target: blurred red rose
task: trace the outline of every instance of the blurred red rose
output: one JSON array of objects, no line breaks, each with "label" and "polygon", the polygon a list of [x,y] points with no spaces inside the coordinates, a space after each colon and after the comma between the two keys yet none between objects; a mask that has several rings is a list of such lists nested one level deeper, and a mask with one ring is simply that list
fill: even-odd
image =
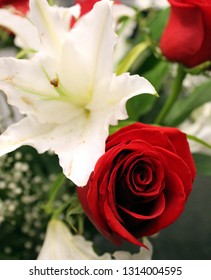
[{"label": "blurred red rose", "polygon": [[26,14],[29,9],[29,0],[0,0],[0,8],[8,6],[12,6],[18,11],[24,14]]},{"label": "blurred red rose", "polygon": [[192,184],[196,173],[194,163],[190,152],[188,143],[186,139],[186,135],[175,128],[163,127],[156,127],[139,123],[125,127],[108,137],[106,145],[106,152],[98,161],[95,167],[86,186],[82,188],[78,187],[78,196],[84,210],[88,217],[100,232],[104,236],[113,243],[120,244],[125,240],[140,246],[144,246],[138,239],[142,237],[151,235],[159,231],[176,220],[183,211],[186,202],[192,188]]},{"label": "blurred red rose", "polygon": [[198,65],[208,60],[211,60],[211,2],[208,0],[183,0],[185,1],[177,0],[169,0],[170,5],[171,4],[169,20],[161,38],[160,46],[163,53],[170,61],[176,61],[181,63],[188,67],[193,67]]}]

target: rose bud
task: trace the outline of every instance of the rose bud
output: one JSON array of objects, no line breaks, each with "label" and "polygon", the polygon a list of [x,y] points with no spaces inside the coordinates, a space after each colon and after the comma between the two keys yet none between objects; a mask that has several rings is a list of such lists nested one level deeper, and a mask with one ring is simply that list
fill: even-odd
[{"label": "rose bud", "polygon": [[79,199],[86,214],[91,221],[102,235],[112,242],[119,245],[125,240],[140,246],[144,246],[139,238],[152,235],[174,222],[180,215],[183,212],[186,201],[192,189],[192,185],[196,172],[195,166],[193,161],[185,134],[175,128],[165,127],[157,127],[140,123],[135,123],[119,130],[119,131],[108,137],[106,145],[106,151],[104,155],[100,157],[92,173],[86,186],[77,188]]},{"label": "rose bud", "polygon": [[170,61],[174,61],[179,62],[183,64],[188,67],[193,67],[198,65],[211,59],[211,2],[208,0],[199,1],[197,0],[186,0],[182,1],[178,0],[168,0],[171,5],[170,12],[170,16],[165,29],[163,33],[161,38],[160,47],[163,53]]}]

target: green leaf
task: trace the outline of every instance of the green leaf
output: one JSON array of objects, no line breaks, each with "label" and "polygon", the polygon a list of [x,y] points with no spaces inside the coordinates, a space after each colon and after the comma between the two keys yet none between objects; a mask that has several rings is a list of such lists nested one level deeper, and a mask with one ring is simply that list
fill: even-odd
[{"label": "green leaf", "polygon": [[142,94],[129,99],[126,105],[127,111],[129,116],[130,122],[139,121],[140,117],[143,116],[151,110],[156,100],[155,96],[150,94]]},{"label": "green leaf", "polygon": [[67,216],[75,215],[79,214],[84,213],[84,212],[80,203],[78,199],[77,195],[73,195],[70,201],[69,200],[69,205],[70,205],[67,211],[67,215],[66,213]]},{"label": "green leaf", "polygon": [[211,176],[211,157],[210,155],[202,154],[193,154],[193,157],[196,165],[197,173],[198,175],[205,176]]},{"label": "green leaf", "polygon": [[164,61],[158,61],[158,63],[154,63],[154,67],[153,65],[149,70],[144,73],[144,77],[152,83],[158,93],[161,88],[165,79],[166,79],[166,75],[167,75],[169,70],[169,66],[170,66],[168,62]]},{"label": "green leaf", "polygon": [[134,123],[134,121],[126,120],[122,121],[119,121],[118,125],[114,126],[110,126],[109,129],[109,135],[110,135],[116,132],[120,129],[126,126],[130,125]]},{"label": "green leaf", "polygon": [[159,40],[161,36],[165,26],[167,22],[169,17],[169,13],[170,9],[169,8],[159,11],[153,20],[152,19],[148,26],[150,31],[150,37],[155,41],[159,41]]},{"label": "green leaf", "polygon": [[149,46],[149,42],[141,42],[130,50],[127,55],[123,58],[117,67],[116,72],[117,75],[119,75],[126,72],[130,69],[137,59]]},{"label": "green leaf", "polygon": [[[66,215],[66,219],[71,228],[77,233],[78,231],[75,226],[76,219],[75,218],[79,219],[79,221],[81,220],[80,218],[81,216],[84,212],[80,203],[78,199],[77,195],[74,195],[70,201],[69,200],[69,205],[70,205],[68,209],[67,210]],[[77,217],[72,217],[75,216]],[[82,225],[81,227],[83,227]]]},{"label": "green leaf", "polygon": [[14,46],[13,40],[14,42],[14,37],[9,34],[9,32],[5,29],[0,27],[0,48],[2,48],[10,46]]},{"label": "green leaf", "polygon": [[[162,61],[157,60],[155,57],[152,56],[146,60],[146,63],[140,67],[140,75],[145,77],[145,78],[151,82],[151,83],[155,88],[158,93],[162,87],[168,73],[169,65],[169,63]],[[154,95],[146,94],[142,94],[129,99],[126,106],[129,117],[130,120],[139,121],[141,117],[145,116],[148,113],[152,110],[157,100]],[[147,68],[150,63],[150,67],[146,69],[145,65]]]},{"label": "green leaf", "polygon": [[211,81],[209,81],[196,87],[191,94],[178,100],[174,105],[165,120],[165,125],[172,126],[176,126],[180,124],[182,122],[190,115],[192,111],[207,102],[211,101]]}]

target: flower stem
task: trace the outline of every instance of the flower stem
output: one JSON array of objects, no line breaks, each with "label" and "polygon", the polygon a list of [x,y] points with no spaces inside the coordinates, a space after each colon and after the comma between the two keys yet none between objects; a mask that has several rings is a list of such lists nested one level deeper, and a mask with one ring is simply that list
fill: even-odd
[{"label": "flower stem", "polygon": [[62,204],[60,207],[55,210],[52,216],[52,219],[59,219],[60,214],[62,214],[65,209],[69,206],[69,202],[65,202],[67,203]]},{"label": "flower stem", "polygon": [[57,194],[58,191],[65,181],[66,179],[65,175],[62,173],[61,173],[56,180],[53,185],[50,191],[49,195],[49,199],[47,203],[47,204],[43,205],[45,206],[43,207],[47,214],[51,214],[53,212],[54,208],[54,202],[56,198]]},{"label": "flower stem", "polygon": [[201,144],[202,145],[207,148],[211,149],[211,145],[207,142],[193,135],[186,134],[188,139],[196,142],[197,143]]},{"label": "flower stem", "polygon": [[178,63],[177,74],[177,75],[172,86],[170,94],[166,102],[155,120],[155,124],[161,124],[172,107],[179,96],[180,95],[183,81],[186,75],[186,72],[183,66],[179,64]]},{"label": "flower stem", "polygon": [[81,214],[79,214],[78,217],[78,234],[83,235],[84,233],[84,216]]}]

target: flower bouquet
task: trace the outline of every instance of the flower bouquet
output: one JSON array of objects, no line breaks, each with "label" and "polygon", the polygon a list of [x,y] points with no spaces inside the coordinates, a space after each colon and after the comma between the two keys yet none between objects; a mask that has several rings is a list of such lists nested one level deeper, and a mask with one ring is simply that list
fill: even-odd
[{"label": "flower bouquet", "polygon": [[85,259],[153,259],[153,243],[163,231],[180,217],[190,196],[196,175],[210,175],[211,123],[210,43],[211,7],[208,1],[198,2],[194,0],[180,1],[176,0],[162,1],[112,1],[108,0],[94,1],[72,1],[22,0],[22,1],[0,1],[0,109],[0,130],[0,193],[1,259]]}]

